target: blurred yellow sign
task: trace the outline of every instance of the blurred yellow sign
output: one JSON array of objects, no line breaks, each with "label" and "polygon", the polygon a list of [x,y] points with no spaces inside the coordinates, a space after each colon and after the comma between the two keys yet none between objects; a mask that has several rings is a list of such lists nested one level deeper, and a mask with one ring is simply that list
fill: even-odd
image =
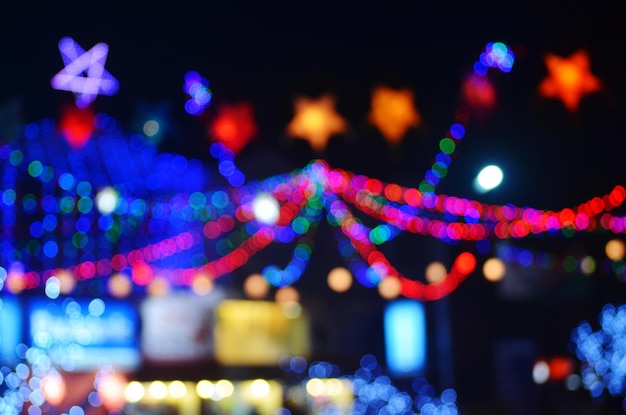
[{"label": "blurred yellow sign", "polygon": [[216,309],[215,344],[215,356],[218,362],[225,365],[249,365],[264,366],[277,365],[283,356],[300,356],[307,357],[310,353],[310,345],[308,321],[298,303],[278,303],[266,301],[226,300],[219,304]]}]

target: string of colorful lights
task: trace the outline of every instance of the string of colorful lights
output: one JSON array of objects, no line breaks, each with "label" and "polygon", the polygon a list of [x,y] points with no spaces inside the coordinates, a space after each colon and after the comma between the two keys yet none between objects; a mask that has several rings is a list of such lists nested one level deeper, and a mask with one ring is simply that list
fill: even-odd
[{"label": "string of colorful lights", "polygon": [[[404,277],[381,251],[385,244],[404,232],[436,238],[451,245],[460,241],[474,241],[482,252],[492,239],[516,239],[559,233],[567,237],[579,232],[624,233],[626,218],[608,213],[624,203],[626,191],[622,186],[575,206],[553,211],[510,205],[487,205],[478,201],[434,193],[438,184],[446,175],[459,142],[464,136],[469,114],[459,109],[454,123],[439,144],[440,151],[418,188],[409,188],[330,167],[322,161],[315,161],[299,171],[245,184],[245,177],[234,163],[234,153],[217,141],[211,148],[211,154],[218,159],[218,171],[232,187],[205,192],[201,176],[217,181],[198,161],[170,154],[161,154],[140,135],[125,135],[114,119],[103,114],[93,117],[89,141],[66,146],[52,119],[27,125],[21,138],[0,146],[2,165],[2,264],[0,268],[0,285],[15,293],[45,285],[52,277],[85,281],[109,277],[109,290],[113,292],[110,281],[132,281],[138,290],[158,278],[176,286],[191,286],[197,278],[217,278],[244,266],[250,258],[273,242],[289,244],[296,240],[289,263],[283,269],[271,264],[261,272],[268,283],[279,288],[295,283],[306,269],[313,249],[314,233],[323,217],[339,231],[340,253],[347,260],[356,279],[366,286],[391,285],[403,296],[433,301],[451,293],[476,267],[477,259],[471,252],[459,253],[446,277],[435,283],[423,283],[417,278]],[[513,51],[501,42],[489,43],[474,66],[474,76],[487,77],[490,67],[509,73],[514,61]],[[268,195],[279,203],[279,213],[274,223],[264,223],[255,216],[253,204],[259,194]],[[207,82],[194,72],[185,79],[186,93],[207,96]],[[364,215],[380,223],[370,229],[358,215]],[[29,223],[27,231],[16,223]],[[64,289],[76,286],[65,282]]]}]

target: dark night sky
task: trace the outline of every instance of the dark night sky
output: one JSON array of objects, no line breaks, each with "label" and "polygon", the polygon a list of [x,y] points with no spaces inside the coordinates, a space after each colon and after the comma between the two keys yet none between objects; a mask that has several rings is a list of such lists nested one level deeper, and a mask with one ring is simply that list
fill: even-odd
[{"label": "dark night sky", "polygon": [[[447,176],[440,185],[441,192],[475,199],[470,183],[484,162],[501,163],[507,180],[498,190],[479,198],[486,203],[507,203],[551,209],[572,206],[626,182],[623,157],[626,146],[626,29],[618,1],[607,7],[587,2],[550,2],[539,7],[523,2],[476,7],[475,2],[398,2],[380,3],[339,1],[334,3],[296,2],[286,6],[218,2],[190,3],[168,7],[145,2],[130,6],[76,5],[0,5],[0,106],[13,98],[20,99],[25,123],[59,115],[59,107],[73,101],[70,93],[51,90],[50,79],[63,66],[56,44],[62,36],[71,36],[86,49],[101,41],[110,46],[106,68],[121,82],[119,95],[97,98],[94,107],[130,124],[139,103],[167,102],[180,133],[167,136],[162,149],[197,155],[206,153],[206,139],[199,123],[183,111],[182,77],[193,68],[210,81],[215,103],[248,100],[254,105],[260,136],[240,157],[240,168],[258,178],[303,166],[314,156],[309,150],[285,142],[283,130],[292,116],[292,98],[301,94],[335,93],[338,110],[351,125],[350,141],[344,137],[326,155],[332,165],[416,187],[435,154],[438,140],[453,121],[461,82],[488,41],[503,41],[521,52],[511,73],[495,77],[500,104],[489,117],[472,123]],[[551,339],[538,342],[546,353],[564,353],[566,345],[563,338],[583,315],[594,318],[606,292],[618,299],[624,295],[623,285],[596,286],[583,299],[509,303],[496,297],[496,289],[476,276],[461,287],[451,298],[454,334],[463,342],[477,337],[522,336]],[[371,88],[379,84],[413,88],[425,125],[408,136],[400,158],[392,164],[368,138],[375,134],[366,122]],[[543,61],[545,52],[566,56],[581,48],[590,52],[592,72],[603,82],[603,91],[585,98],[578,113],[567,113],[560,102],[538,98],[536,88],[547,72]],[[471,363],[478,347],[457,346],[461,382],[470,379],[477,363]],[[572,244],[558,239],[537,242],[541,249],[567,250]],[[591,239],[579,243],[597,250],[601,242]]]},{"label": "dark night sky", "polygon": [[[610,189],[621,173],[619,165],[625,127],[619,121],[625,115],[623,65],[625,31],[616,8],[576,4],[532,6],[527,4],[475,6],[470,3],[435,5],[431,2],[400,2],[387,5],[366,2],[357,7],[345,2],[282,6],[197,4],[166,7],[145,2],[115,7],[90,5],[0,6],[0,45],[3,51],[0,102],[19,97],[26,122],[57,115],[62,104],[71,103],[72,95],[50,89],[49,80],[62,66],[56,43],[62,36],[71,36],[87,49],[99,41],[110,45],[107,67],[122,85],[118,96],[98,98],[94,107],[129,123],[139,102],[167,102],[181,131],[164,142],[164,149],[182,152],[207,148],[199,124],[182,110],[185,97],[181,90],[182,78],[187,70],[197,70],[210,81],[215,103],[247,100],[253,103],[261,133],[256,146],[285,156],[296,167],[306,163],[312,155],[284,145],[283,129],[292,115],[292,99],[299,94],[335,93],[339,112],[351,123],[352,146],[327,156],[333,164],[398,181],[398,175],[383,176],[391,167],[366,152],[364,136],[372,133],[366,122],[371,87],[380,84],[411,87],[416,93],[416,103],[425,121],[403,156],[399,174],[407,185],[417,182],[434,156],[439,135],[451,124],[459,98],[459,84],[487,42],[501,40],[523,51],[510,75],[496,77],[500,104],[490,118],[469,127],[468,144],[463,146],[441,191],[474,198],[467,186],[481,163],[488,161],[501,162],[510,180],[487,201],[526,204],[554,209]],[[590,52],[593,72],[604,82],[604,92],[587,98],[578,114],[569,115],[558,102],[539,99],[535,89],[546,73],[542,57],[548,52],[566,56],[582,47]],[[361,157],[355,157],[354,146],[359,146]]]}]

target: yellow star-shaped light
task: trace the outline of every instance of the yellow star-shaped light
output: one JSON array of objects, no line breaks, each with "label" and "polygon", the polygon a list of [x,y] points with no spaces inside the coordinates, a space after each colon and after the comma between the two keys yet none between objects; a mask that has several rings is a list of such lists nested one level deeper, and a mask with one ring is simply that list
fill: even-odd
[{"label": "yellow star-shaped light", "polygon": [[381,86],[374,89],[371,102],[371,109],[369,115],[369,120],[371,124],[378,128],[387,141],[393,144],[399,143],[405,135],[408,129],[419,126],[421,120],[421,116],[414,106],[414,97],[412,92],[407,89],[396,90]]},{"label": "yellow star-shaped light", "polygon": [[287,132],[290,136],[307,140],[310,144],[311,148],[316,152],[323,152],[325,149],[329,140],[332,136],[346,131],[347,127],[346,122],[334,109],[335,102],[334,98],[328,95],[324,95],[318,99],[300,98],[296,99],[294,106],[294,116],[287,127]]},{"label": "yellow star-shaped light", "polygon": [[601,90],[601,82],[590,71],[589,59],[588,55],[585,51],[581,50],[576,52],[566,59],[552,54],[547,54],[545,58],[545,63],[549,73],[547,77],[542,81],[539,87],[539,92],[543,97],[560,99],[569,111],[576,111],[583,96]]}]

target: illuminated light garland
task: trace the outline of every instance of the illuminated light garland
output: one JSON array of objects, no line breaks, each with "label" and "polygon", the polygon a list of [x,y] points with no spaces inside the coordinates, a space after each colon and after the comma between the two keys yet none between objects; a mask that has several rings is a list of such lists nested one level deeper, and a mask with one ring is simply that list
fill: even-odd
[{"label": "illuminated light garland", "polygon": [[[465,135],[465,127],[469,121],[469,110],[464,107],[459,107],[457,111],[455,123],[450,127],[446,136],[439,141],[439,145],[440,151],[437,155],[430,169],[426,171],[423,179],[417,188],[424,193],[434,192],[441,180],[447,175],[451,162],[453,156],[459,143]],[[488,73],[488,68],[496,68],[506,73],[511,71],[515,58],[513,53],[509,47],[501,42],[490,42],[485,46],[485,51],[481,53],[479,60],[474,65],[474,70],[475,74],[481,77],[485,77]]]},{"label": "illuminated light garland", "polygon": [[211,155],[218,160],[218,171],[228,182],[232,186],[237,187],[243,185],[246,180],[245,176],[237,166],[234,161],[234,153],[229,149],[225,147],[222,143],[216,142],[211,145],[210,150]]},{"label": "illuminated light garland", "polygon": [[[464,137],[469,112],[462,107],[457,110],[456,121],[439,144],[440,152],[418,188],[407,188],[335,169],[318,160],[298,171],[246,184],[227,149],[214,145],[211,154],[218,159],[219,171],[234,188],[201,192],[204,170],[197,161],[173,155],[160,155],[139,136],[130,136],[127,143],[114,119],[99,113],[94,120],[94,139],[86,143],[80,152],[58,146],[44,148],[44,144],[57,137],[55,123],[49,120],[25,126],[23,139],[0,146],[0,158],[3,162],[1,203],[2,215],[2,238],[0,253],[5,268],[0,268],[1,285],[15,292],[40,287],[55,275],[69,270],[76,280],[93,280],[115,273],[135,274],[140,285],[147,284],[155,276],[166,276],[174,285],[189,285],[199,273],[215,278],[238,269],[254,255],[273,242],[290,243],[297,238],[290,260],[284,270],[270,265],[264,271],[265,278],[277,286],[289,285],[298,279],[307,266],[313,246],[313,234],[326,211],[326,219],[343,234],[338,247],[363,285],[372,286],[387,277],[401,279],[404,294],[424,299],[436,299],[448,294],[475,268],[476,260],[471,253],[460,254],[445,279],[437,284],[426,284],[405,278],[393,267],[379,248],[403,232],[430,236],[452,244],[462,240],[476,241],[484,254],[491,239],[516,239],[557,232],[569,237],[578,232],[607,231],[618,234],[626,232],[626,218],[607,213],[622,205],[626,197],[626,190],[618,185],[608,194],[560,211],[547,211],[510,205],[496,206],[434,192],[436,186],[446,174],[458,142]],[[260,192],[268,193],[281,202],[279,222],[271,226],[258,226],[251,211],[252,199]],[[515,57],[505,44],[490,43],[474,68],[476,76],[487,75],[478,66],[493,67],[507,73],[511,68]],[[102,213],[96,209],[98,192],[106,186],[118,194],[113,211]],[[42,186],[42,194],[22,193],[17,184],[19,174],[26,174]],[[33,218],[28,230],[31,239],[17,236],[17,217]],[[382,223],[370,228],[365,226],[350,210],[349,205]],[[217,258],[208,258],[203,245],[212,240]],[[193,235],[189,244],[178,244],[180,235]],[[102,159],[101,154],[115,154],[111,160]]]},{"label": "illuminated light garland", "polygon": [[[536,234],[565,228],[574,231],[591,231],[597,227],[619,233],[624,231],[624,219],[604,213],[596,226],[580,220],[620,206],[626,197],[626,191],[620,185],[603,198],[597,197],[574,208],[567,208],[557,212],[547,212],[529,208],[519,208],[513,205],[491,206],[474,201],[444,195],[424,194],[416,190],[329,168],[325,163],[317,161],[300,171],[241,187],[239,191],[232,189],[230,196],[221,190],[206,194],[176,195],[170,199],[168,212],[202,205],[209,199],[213,200],[222,212],[221,216],[202,225],[202,235],[213,240],[224,234],[232,235],[235,223],[251,222],[250,197],[260,190],[269,191],[282,202],[279,226],[274,228],[244,230],[239,246],[224,252],[220,258],[192,268],[163,268],[153,264],[154,275],[165,275],[177,285],[189,285],[197,273],[205,272],[215,278],[233,271],[247,263],[250,257],[275,240],[288,242],[293,239],[294,227],[314,229],[321,218],[320,206],[310,204],[322,195],[331,225],[338,226],[353,246],[354,250],[367,264],[368,277],[356,279],[369,286],[388,276],[402,279],[403,295],[426,300],[438,299],[452,292],[471,271],[460,271],[454,266],[444,281],[437,284],[423,284],[402,276],[376,247],[388,241],[399,232],[407,231],[434,236],[444,241],[463,240],[478,240],[494,236],[500,239],[528,237],[530,228]],[[201,242],[200,233],[196,232],[193,242],[181,248],[167,251],[167,245],[176,246],[176,236],[108,258],[81,262],[70,269],[79,281],[107,276],[108,272],[119,271],[140,261],[150,264],[196,246]],[[297,244],[287,268],[293,274],[284,274],[276,267],[266,268],[265,277],[279,287],[295,282],[306,267],[313,246],[306,237],[303,244]],[[7,271],[7,285],[18,291],[36,288],[60,270],[56,269],[44,271],[42,275],[34,271]],[[362,225],[339,196],[374,218],[384,223],[371,229]],[[62,196],[59,206],[65,203],[75,206],[91,192],[84,185],[75,196]],[[153,203],[152,207],[143,200],[121,198],[121,206],[143,206],[139,212],[158,206],[160,202]],[[201,223],[200,218],[192,216],[180,223]],[[428,217],[434,213],[444,215],[441,219]],[[69,184],[60,179],[58,184],[69,188]],[[23,267],[22,263],[14,262],[15,266]]]}]

